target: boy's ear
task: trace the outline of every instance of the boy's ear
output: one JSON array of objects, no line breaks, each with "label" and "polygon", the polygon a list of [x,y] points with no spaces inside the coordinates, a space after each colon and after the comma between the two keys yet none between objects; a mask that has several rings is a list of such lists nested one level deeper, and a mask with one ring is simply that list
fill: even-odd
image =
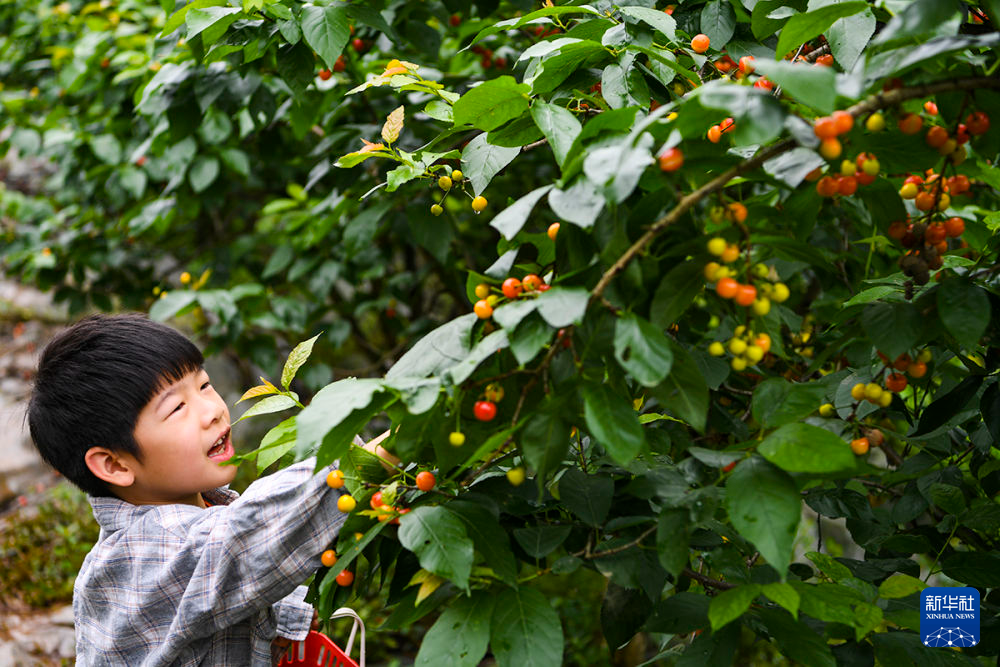
[{"label": "boy's ear", "polygon": [[85,453],[85,462],[89,470],[97,477],[103,481],[114,486],[125,487],[131,486],[135,480],[135,476],[128,461],[124,459],[117,453],[100,446],[93,446]]}]

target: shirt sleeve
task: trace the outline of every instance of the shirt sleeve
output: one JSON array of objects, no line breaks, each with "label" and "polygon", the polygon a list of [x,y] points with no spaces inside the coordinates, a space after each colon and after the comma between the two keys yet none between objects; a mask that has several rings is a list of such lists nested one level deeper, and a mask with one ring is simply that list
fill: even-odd
[{"label": "shirt sleeve", "polygon": [[292,593],[278,601],[274,606],[277,623],[277,636],[296,641],[304,640],[311,628],[314,614],[313,606],[303,601],[309,589],[305,586],[299,586]]},{"label": "shirt sleeve", "polygon": [[347,515],[335,507],[341,491],[330,488],[324,481],[329,469],[314,472],[315,460],[308,460],[256,481],[230,505],[201,509],[178,505],[166,506],[160,516],[172,538],[155,567],[155,591],[176,603],[169,635],[172,641],[182,642],[211,635],[273,605],[290,594],[319,567],[321,554],[335,538]]}]

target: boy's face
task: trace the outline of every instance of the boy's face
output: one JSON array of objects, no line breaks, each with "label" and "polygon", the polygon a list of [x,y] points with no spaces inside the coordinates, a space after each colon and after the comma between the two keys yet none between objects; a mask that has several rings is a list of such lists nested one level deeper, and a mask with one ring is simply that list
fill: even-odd
[{"label": "boy's face", "polygon": [[230,483],[236,475],[237,466],[219,465],[234,455],[228,407],[213,387],[205,370],[199,369],[164,387],[154,396],[139,414],[134,433],[143,460],[131,463],[136,478],[123,497],[134,504],[184,503],[204,506],[200,493]]}]

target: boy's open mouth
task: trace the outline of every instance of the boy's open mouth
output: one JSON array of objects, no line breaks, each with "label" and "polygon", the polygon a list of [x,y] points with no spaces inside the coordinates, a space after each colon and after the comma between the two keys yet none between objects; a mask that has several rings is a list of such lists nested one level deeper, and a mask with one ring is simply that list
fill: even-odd
[{"label": "boy's open mouth", "polygon": [[219,438],[210,449],[207,454],[210,459],[222,461],[228,460],[235,453],[230,436],[232,429],[228,429]]}]

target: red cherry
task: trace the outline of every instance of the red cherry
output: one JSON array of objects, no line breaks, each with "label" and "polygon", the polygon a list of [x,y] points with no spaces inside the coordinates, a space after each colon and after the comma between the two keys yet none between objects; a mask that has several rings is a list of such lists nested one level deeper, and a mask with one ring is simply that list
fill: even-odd
[{"label": "red cherry", "polygon": [[449,24],[453,27],[458,27],[461,23],[461,16],[458,14],[452,14],[449,19]]},{"label": "red cherry", "polygon": [[331,70],[323,68],[319,71],[318,75],[320,79],[324,81],[329,80],[332,76]]},{"label": "red cherry", "polygon": [[525,291],[531,291],[539,289],[543,283],[541,278],[535,274],[527,274],[522,281],[522,286]]},{"label": "red cherry", "polygon": [[354,577],[353,573],[348,570],[344,570],[337,575],[336,580],[337,584],[343,587],[349,586],[353,583]]},{"label": "red cherry", "polygon": [[432,472],[426,471],[421,471],[416,477],[416,485],[418,489],[426,492],[432,490],[436,483],[436,479]]},{"label": "red cherry", "polygon": [[487,401],[477,401],[474,405],[474,415],[477,420],[482,421],[491,421],[496,417],[497,411],[497,407],[493,402]]},{"label": "red cherry", "polygon": [[522,282],[516,278],[511,277],[504,281],[501,288],[504,296],[510,299],[514,299],[520,295],[522,291]]},{"label": "red cherry", "polygon": [[382,491],[378,491],[373,494],[370,500],[370,505],[372,509],[377,509],[383,505],[382,495]]},{"label": "red cherry", "polygon": [[355,51],[360,53],[364,49],[365,45],[364,41],[359,38],[355,38],[352,42],[352,46]]}]

